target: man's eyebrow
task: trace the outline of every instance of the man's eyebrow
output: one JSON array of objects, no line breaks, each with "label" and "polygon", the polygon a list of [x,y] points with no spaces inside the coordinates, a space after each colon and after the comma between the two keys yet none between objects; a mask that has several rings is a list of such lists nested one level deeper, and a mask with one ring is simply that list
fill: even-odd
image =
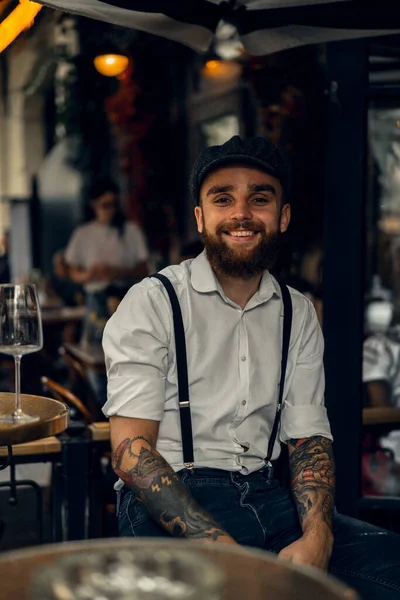
[{"label": "man's eyebrow", "polygon": [[208,196],[220,193],[231,191],[235,188],[231,185],[216,185],[214,186],[213,186],[208,190],[206,195]]},{"label": "man's eyebrow", "polygon": [[[276,196],[277,192],[274,186],[270,184],[252,184],[248,186],[248,192],[270,192]],[[210,188],[207,192],[206,196],[233,191],[235,188],[231,185],[215,185]]]},{"label": "man's eyebrow", "polygon": [[270,192],[275,195],[277,194],[275,187],[270,184],[253,184],[248,186],[248,190],[252,192]]}]

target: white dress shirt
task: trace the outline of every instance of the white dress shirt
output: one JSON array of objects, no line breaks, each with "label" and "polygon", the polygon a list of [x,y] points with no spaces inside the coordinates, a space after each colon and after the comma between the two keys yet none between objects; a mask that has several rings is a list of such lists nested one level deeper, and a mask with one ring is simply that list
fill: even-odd
[{"label": "white dress shirt", "polygon": [[[203,251],[200,256],[160,271],[173,283],[181,307],[187,346],[189,389],[194,445],[195,467],[217,468],[247,474],[263,467],[276,410],[280,372],[282,339],[283,307],[279,283],[266,271],[263,275],[259,289],[243,309],[225,295]],[[103,341],[108,377],[108,399],[103,409],[106,416],[116,415],[160,421],[157,449],[176,471],[183,467],[177,383],[176,356],[172,312],[168,295],[160,281],[153,278],[147,278],[131,288],[106,326]],[[313,304],[297,291],[290,289],[293,306],[293,321],[284,393],[284,405],[279,436],[281,441],[318,435],[332,439],[324,402],[323,340]],[[280,443],[276,441],[272,458],[276,459],[280,452]]]}]

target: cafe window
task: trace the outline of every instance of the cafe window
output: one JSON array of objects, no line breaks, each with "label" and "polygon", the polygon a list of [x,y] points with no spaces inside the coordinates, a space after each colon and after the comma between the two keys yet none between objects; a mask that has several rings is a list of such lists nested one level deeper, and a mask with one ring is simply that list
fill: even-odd
[{"label": "cafe window", "polygon": [[[381,93],[374,95],[373,87],[368,109],[368,143],[366,199],[366,229],[364,339],[363,344],[363,385],[365,406],[385,409],[400,408],[400,85],[398,97]],[[400,427],[393,426],[365,428],[363,438],[362,469],[362,496],[400,496]]]}]

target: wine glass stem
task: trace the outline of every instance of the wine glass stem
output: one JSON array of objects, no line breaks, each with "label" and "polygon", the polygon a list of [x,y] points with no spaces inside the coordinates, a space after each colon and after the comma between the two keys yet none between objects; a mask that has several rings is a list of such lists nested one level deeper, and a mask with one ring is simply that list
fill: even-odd
[{"label": "wine glass stem", "polygon": [[14,356],[15,364],[15,409],[14,416],[18,418],[23,414],[21,407],[20,386],[20,374],[21,356]]}]

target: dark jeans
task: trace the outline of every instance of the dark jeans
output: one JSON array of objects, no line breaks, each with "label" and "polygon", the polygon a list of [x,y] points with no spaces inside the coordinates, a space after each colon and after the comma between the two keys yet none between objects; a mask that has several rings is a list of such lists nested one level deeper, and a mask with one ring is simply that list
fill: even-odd
[{"label": "dark jeans", "polygon": [[[268,482],[262,470],[247,476],[214,469],[196,469],[193,474],[185,470],[178,472],[181,479],[190,489],[193,496],[238,543],[263,549],[276,553],[296,540],[302,535],[295,505],[289,490],[281,486],[275,478]],[[357,590],[363,600],[398,600],[400,596],[400,536],[366,523],[336,513],[334,520],[335,543],[328,571],[349,586]],[[120,536],[165,537],[169,535],[165,530],[149,517],[145,508],[125,486],[119,493],[117,509]]]}]

